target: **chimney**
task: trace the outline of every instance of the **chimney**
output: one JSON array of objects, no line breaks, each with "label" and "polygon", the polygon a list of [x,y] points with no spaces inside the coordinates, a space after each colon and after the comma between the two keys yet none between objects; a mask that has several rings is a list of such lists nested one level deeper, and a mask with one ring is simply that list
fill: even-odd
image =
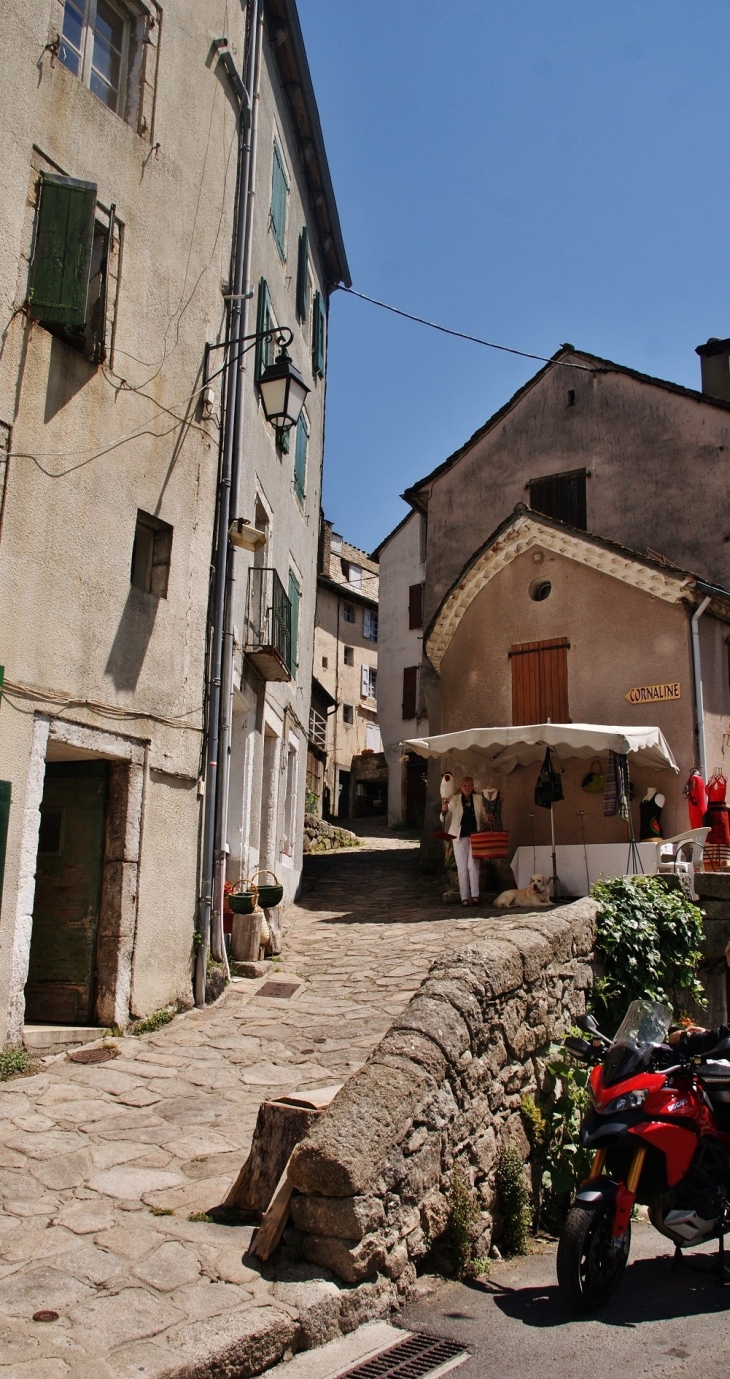
[{"label": "chimney", "polygon": [[333,523],[325,519],[323,514],[321,518],[320,538],[319,561],[319,573],[325,576],[329,577],[331,572],[331,543]]},{"label": "chimney", "polygon": [[707,343],[696,347],[696,353],[700,356],[702,392],[710,396],[730,403],[730,339],[719,339],[712,336]]}]

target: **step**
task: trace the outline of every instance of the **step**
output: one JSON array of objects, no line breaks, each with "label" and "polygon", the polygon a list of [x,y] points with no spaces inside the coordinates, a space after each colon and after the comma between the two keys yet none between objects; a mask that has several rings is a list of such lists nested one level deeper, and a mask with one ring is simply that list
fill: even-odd
[{"label": "step", "polygon": [[44,1055],[60,1052],[70,1047],[75,1047],[97,1041],[102,1037],[103,1028],[96,1026],[91,1027],[51,1024],[32,1023],[23,1025],[23,1043],[29,1052]]}]

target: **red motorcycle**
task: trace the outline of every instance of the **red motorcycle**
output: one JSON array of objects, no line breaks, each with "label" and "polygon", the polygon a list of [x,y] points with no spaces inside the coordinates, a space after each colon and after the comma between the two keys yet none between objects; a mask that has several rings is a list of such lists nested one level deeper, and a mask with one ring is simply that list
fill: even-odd
[{"label": "red motorcycle", "polygon": [[591,1105],[581,1125],[581,1145],[595,1151],[590,1176],[580,1187],[561,1234],[557,1257],[557,1277],[562,1296],[573,1311],[598,1309],[610,1298],[620,1283],[629,1255],[633,1204],[647,1204],[652,1225],[675,1244],[678,1258],[682,1250],[716,1238],[719,1242],[720,1281],[724,1281],[724,1234],[730,1227],[730,1061],[730,1038],[700,1057],[688,1057],[666,1043],[672,1013],[668,1007],[648,1000],[633,1001],[613,1041],[601,1033],[592,1015],[580,1017],[576,1023],[589,1039],[569,1037],[563,1043],[580,1061],[596,1064],[589,1078]]}]

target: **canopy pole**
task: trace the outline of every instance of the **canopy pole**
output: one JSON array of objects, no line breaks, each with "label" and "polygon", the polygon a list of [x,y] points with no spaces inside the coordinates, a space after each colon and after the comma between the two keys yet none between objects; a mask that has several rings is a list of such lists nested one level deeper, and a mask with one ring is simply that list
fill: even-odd
[{"label": "canopy pole", "polygon": [[557,903],[560,888],[560,884],[557,872],[556,850],[554,826],[554,806],[551,801],[550,808],[551,830],[552,868],[553,900]]}]

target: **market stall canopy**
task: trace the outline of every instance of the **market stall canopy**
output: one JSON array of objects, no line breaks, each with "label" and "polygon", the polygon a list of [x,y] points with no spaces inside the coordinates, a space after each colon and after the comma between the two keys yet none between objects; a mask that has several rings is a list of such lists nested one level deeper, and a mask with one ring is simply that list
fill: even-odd
[{"label": "market stall canopy", "polygon": [[658,770],[669,769],[678,772],[679,768],[659,727],[630,727],[584,724],[564,724],[546,723],[508,727],[474,728],[431,737],[406,740],[404,747],[423,757],[440,757],[468,752],[487,762],[495,771],[506,774],[518,766],[525,766],[542,761],[547,746],[553,748],[558,756],[589,759],[598,754],[609,751],[624,755],[632,754],[637,764]]}]

